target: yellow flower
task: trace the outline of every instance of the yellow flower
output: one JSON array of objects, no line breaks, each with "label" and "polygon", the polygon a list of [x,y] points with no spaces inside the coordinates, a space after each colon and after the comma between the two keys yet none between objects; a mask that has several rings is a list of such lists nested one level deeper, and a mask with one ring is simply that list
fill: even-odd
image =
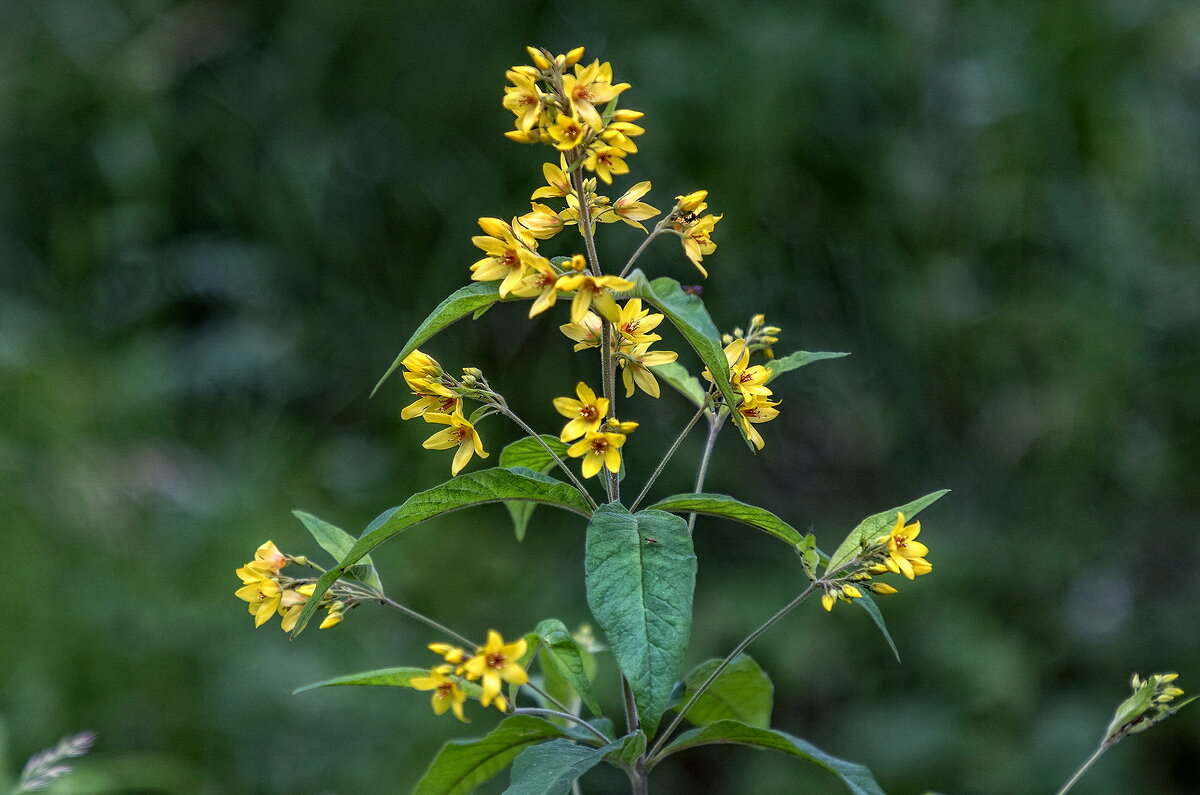
[{"label": "yellow flower", "polygon": [[602,340],[601,331],[602,322],[599,316],[588,310],[580,321],[561,325],[560,330],[563,334],[577,343],[572,350],[576,352],[589,348],[600,346]]},{"label": "yellow flower", "polygon": [[523,278],[519,287],[513,290],[511,294],[524,298],[537,296],[527,315],[531,318],[553,307],[557,300],[559,290],[557,286],[558,275],[547,260],[540,258],[531,267]]},{"label": "yellow flower", "polygon": [[833,605],[839,600],[848,603],[857,598],[862,598],[862,593],[853,585],[845,584],[847,585],[829,587],[823,594],[821,598],[822,605],[827,612],[832,610]]},{"label": "yellow flower", "polygon": [[401,414],[401,419],[408,420],[432,411],[437,413],[452,414],[460,410],[462,400],[441,384],[433,380],[418,378],[407,378],[411,374],[406,374],[406,379],[417,400],[402,409]]},{"label": "yellow flower", "polygon": [[438,715],[444,714],[447,710],[451,710],[457,719],[463,722],[469,722],[465,717],[463,711],[463,705],[468,697],[456,680],[449,677],[451,666],[439,666],[431,670],[429,677],[415,677],[408,682],[412,688],[421,691],[433,690],[431,702],[433,711]]},{"label": "yellow flower", "polygon": [[472,237],[472,243],[488,255],[470,266],[473,281],[491,281],[502,280],[499,290],[500,297],[505,297],[519,285],[525,274],[526,267],[536,259],[533,237],[523,230],[516,230],[507,223],[495,218],[480,218],[478,222],[487,235]]},{"label": "yellow flower", "polygon": [[565,171],[566,167],[565,162],[560,155],[560,165],[556,166],[547,162],[543,166],[543,175],[548,185],[539,188],[532,194],[531,199],[564,197],[572,194],[572,189],[570,177]]},{"label": "yellow flower", "polygon": [[648,368],[676,361],[679,354],[669,351],[649,351],[650,343],[621,346],[619,363],[622,368],[622,378],[626,391],[626,397],[632,397],[635,391],[635,385],[654,398],[660,397],[660,387],[655,377]]},{"label": "yellow flower", "polygon": [[627,435],[635,430],[639,427],[640,423],[629,421],[621,421],[614,417],[609,417],[604,424],[604,428],[606,432]]},{"label": "yellow flower", "polygon": [[282,593],[280,586],[273,580],[265,576],[258,580],[247,584],[235,592],[236,597],[248,602],[249,613],[255,616],[255,627],[260,627],[274,615],[280,604]]},{"label": "yellow flower", "polygon": [[657,209],[639,200],[650,190],[652,184],[648,181],[643,181],[636,184],[596,217],[597,221],[604,223],[612,223],[618,221],[622,221],[641,230],[647,231],[640,221],[648,219],[659,213]]},{"label": "yellow flower", "polygon": [[553,124],[548,128],[547,132],[553,142],[554,147],[562,151],[570,150],[578,146],[586,136],[586,129],[580,121],[569,115],[560,113]]},{"label": "yellow flower", "polygon": [[865,586],[873,593],[879,595],[890,595],[899,592],[894,587],[886,583],[870,582]]},{"label": "yellow flower", "polygon": [[619,472],[621,461],[620,450],[627,438],[624,434],[603,432],[587,432],[583,438],[569,447],[567,451],[568,456],[574,458],[583,457],[582,466],[582,473],[585,478],[593,477],[603,468],[614,474]]},{"label": "yellow flower", "polygon": [[406,379],[410,373],[417,378],[426,378],[435,379],[440,377],[443,372],[441,365],[432,357],[422,352],[417,348],[402,360],[402,364],[406,369]]},{"label": "yellow flower", "polygon": [[[770,376],[769,369],[759,364],[749,368],[750,351],[746,339],[740,338],[731,341],[723,350],[729,367],[728,378],[729,382],[741,395],[744,402],[767,397],[774,393],[765,385]],[[712,382],[714,378],[707,367],[702,374],[705,379]]]},{"label": "yellow flower", "polygon": [[628,83],[612,85],[612,71],[611,64],[607,62],[602,64],[597,60],[587,67],[576,64],[574,75],[564,75],[562,79],[564,93],[573,110],[595,130],[599,131],[603,126],[603,121],[596,106],[602,106],[618,96],[621,92],[630,87]]},{"label": "yellow flower", "polygon": [[532,211],[517,218],[517,223],[532,236],[537,239],[542,240],[551,238],[564,228],[564,221],[556,211],[546,205],[539,203],[531,203]]},{"label": "yellow flower", "polygon": [[344,610],[336,610],[330,609],[327,616],[321,623],[318,628],[323,630],[337,625],[343,620],[344,614]]},{"label": "yellow flower", "polygon": [[682,233],[684,253],[705,278],[708,274],[702,263],[703,256],[714,252],[718,246],[711,240],[711,234],[715,225],[723,216],[709,214],[690,224]]},{"label": "yellow flower", "polygon": [[616,331],[622,335],[627,343],[635,344],[650,343],[661,340],[660,335],[650,333],[661,323],[664,317],[661,313],[650,314],[648,309],[642,309],[642,299],[632,298],[621,309],[617,320],[614,325]]},{"label": "yellow flower", "polygon": [[290,588],[282,591],[277,610],[282,617],[281,628],[286,632],[290,632],[294,627],[306,601],[313,593],[315,589],[315,583],[307,583],[294,589]]},{"label": "yellow flower", "polygon": [[465,650],[459,647],[444,643],[431,643],[427,648],[431,651],[443,657],[446,662],[457,665],[462,663],[467,657]]},{"label": "yellow flower", "polygon": [[596,145],[589,149],[584,164],[586,168],[594,172],[606,184],[612,184],[612,175],[624,174],[629,172],[629,166],[625,161],[626,151],[613,146]]},{"label": "yellow flower", "polygon": [[558,291],[575,291],[571,312],[571,323],[581,323],[589,307],[594,307],[598,313],[611,322],[616,322],[620,315],[619,309],[610,291],[627,291],[634,288],[634,282],[615,276],[601,276],[597,277],[581,274],[561,276],[557,284]]},{"label": "yellow flower", "polygon": [[600,134],[600,139],[607,144],[616,148],[627,154],[637,153],[638,149],[632,138],[644,134],[645,129],[635,124],[623,122],[610,122]]},{"label": "yellow flower", "polygon": [[609,399],[596,396],[595,392],[583,382],[578,382],[576,392],[579,400],[564,397],[554,398],[553,404],[557,412],[570,420],[563,429],[560,435],[560,441],[569,442],[589,432],[598,430],[608,410]]},{"label": "yellow flower", "polygon": [[517,116],[516,129],[527,132],[537,126],[542,109],[542,94],[536,85],[535,78],[514,69],[506,72],[506,76],[514,85],[506,88],[503,105]]},{"label": "yellow flower", "polygon": [[525,684],[528,680],[527,672],[517,661],[526,653],[527,643],[523,638],[511,644],[505,644],[501,635],[494,630],[489,630],[487,644],[472,657],[462,664],[462,670],[469,680],[482,680],[481,704],[485,707],[489,706],[493,700],[498,700],[498,705],[502,710],[506,702],[500,694],[502,681],[518,685]]},{"label": "yellow flower", "polygon": [[269,540],[256,549],[254,561],[247,565],[252,568],[259,568],[267,571],[276,572],[287,566],[289,561],[286,555],[280,552],[273,542]]},{"label": "yellow flower", "polygon": [[707,190],[698,190],[683,196],[677,196],[677,211],[684,213],[693,213],[702,212],[707,206],[705,202],[707,197]]},{"label": "yellow flower", "polygon": [[889,534],[876,540],[875,544],[885,544],[888,556],[882,563],[892,572],[902,574],[911,581],[915,576],[929,573],[933,567],[925,558],[929,549],[922,543],[915,541],[920,532],[920,523],[916,522],[906,527],[904,514],[900,513],[894,526]]},{"label": "yellow flower", "polygon": [[472,424],[462,416],[434,413],[427,413],[423,416],[427,422],[448,425],[449,427],[432,435],[423,444],[424,448],[441,450],[448,449],[457,445],[458,449],[452,461],[452,476],[456,476],[470,460],[475,453],[485,459],[489,454],[484,451],[480,436]]},{"label": "yellow flower", "polygon": [[770,401],[760,395],[750,399],[744,400],[733,413],[733,420],[743,435],[759,450],[763,449],[765,443],[761,435],[753,424],[768,422],[776,418],[779,413],[775,407],[780,403]]}]

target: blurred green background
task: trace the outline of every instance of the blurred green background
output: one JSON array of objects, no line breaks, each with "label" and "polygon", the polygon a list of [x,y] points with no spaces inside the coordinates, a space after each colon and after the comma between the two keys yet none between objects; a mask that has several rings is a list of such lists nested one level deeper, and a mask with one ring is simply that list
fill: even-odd
[{"label": "blurred green background", "polygon": [[[356,532],[381,511],[448,476],[450,454],[420,450],[429,427],[397,419],[406,396],[398,379],[371,401],[367,393],[421,317],[467,279],[477,216],[521,213],[547,152],[504,140],[503,74],[535,42],[559,51],[583,43],[633,85],[622,104],[647,112],[631,178],[653,181],[652,204],[703,186],[722,220],[703,297],[726,330],[760,311],[786,330],[779,348],[854,352],[779,380],[783,411],[758,458],[725,436],[709,484],[776,511],[832,548],[860,518],[944,486],[955,491],[921,517],[936,571],[882,603],[904,659],[897,665],[862,611],[805,606],[750,650],[777,681],[776,724],[872,769],[889,793],[1051,792],[1091,750],[1134,671],[1181,670],[1184,689],[1200,689],[1196,515],[1200,458],[1200,7],[1190,0],[861,0],[857,2],[331,3],[324,0],[5,0],[0,6],[0,492],[5,575],[0,581],[0,714],[8,730],[8,770],[65,733],[92,728],[101,739],[74,780],[74,790],[195,793],[406,792],[443,740],[485,732],[499,717],[475,707],[471,727],[431,716],[426,695],[365,688],[289,694],[312,680],[381,666],[431,663],[426,629],[373,608],[357,609],[340,628],[288,641],[276,624],[254,631],[232,572],[268,537],[291,553],[318,551],[288,511],[301,507]],[[438,520],[390,543],[375,556],[392,595],[474,636],[493,626],[515,636],[551,613],[572,625],[585,621],[580,528],[570,515],[541,510],[521,545],[498,505]],[[795,593],[802,577],[795,557],[760,532],[701,519],[696,622],[688,665],[719,655]],[[541,430],[559,427],[549,402],[591,371],[556,331],[565,309],[528,323],[520,306],[502,306],[424,346],[449,367],[480,365]],[[1200,717],[1187,711],[1108,754],[1077,793],[1194,792]],[[743,749],[721,748],[664,763],[654,778],[659,792],[839,792],[838,784],[796,762]],[[680,398],[623,402],[622,416],[643,422],[628,451],[637,484],[690,413]],[[673,241],[663,240],[640,263],[651,273],[699,282]],[[601,256],[614,263],[639,237],[626,227],[604,229]],[[586,791],[625,791],[614,770],[585,778]],[[483,429],[493,455],[517,433],[494,420]],[[686,488],[692,475],[679,468],[658,489]],[[573,254],[569,235],[543,249]]]}]

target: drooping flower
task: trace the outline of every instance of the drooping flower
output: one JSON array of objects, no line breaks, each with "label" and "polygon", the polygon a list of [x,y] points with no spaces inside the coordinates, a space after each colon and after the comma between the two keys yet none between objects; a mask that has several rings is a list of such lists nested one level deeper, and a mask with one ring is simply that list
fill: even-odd
[{"label": "drooping flower", "polygon": [[620,315],[619,309],[612,295],[612,291],[620,292],[632,290],[635,284],[631,281],[615,276],[601,276],[597,277],[584,274],[574,274],[560,277],[557,286],[560,291],[574,291],[575,295],[572,302],[571,315],[571,323],[578,323],[582,321],[589,308],[593,308],[601,315],[611,322],[616,322]]},{"label": "drooping flower", "polygon": [[249,613],[255,617],[255,627],[260,627],[274,615],[278,608],[281,600],[282,590],[277,582],[266,576],[246,584],[235,592],[236,596],[248,603]]},{"label": "drooping flower", "polygon": [[593,431],[585,434],[584,438],[576,442],[567,449],[568,457],[577,458],[582,457],[581,470],[585,478],[593,477],[603,468],[607,468],[609,472],[616,474],[620,471],[621,459],[620,449],[624,444],[627,438],[625,434]]},{"label": "drooping flower", "polygon": [[622,380],[626,390],[626,397],[632,397],[635,391],[635,385],[654,398],[658,398],[661,392],[658,382],[649,368],[677,361],[678,353],[671,351],[649,351],[651,343],[644,343],[635,345],[624,345],[619,348],[619,363],[622,369]]},{"label": "drooping flower", "polygon": [[523,638],[509,644],[505,644],[502,636],[494,630],[489,630],[486,645],[478,650],[476,654],[462,664],[463,673],[469,680],[481,680],[482,688],[481,704],[486,707],[497,699],[501,710],[506,702],[499,700],[503,698],[500,694],[503,682],[519,685],[524,684],[528,681],[528,674],[518,662],[524,655],[527,649],[527,643]]},{"label": "drooping flower", "polygon": [[452,462],[452,476],[456,476],[470,460],[476,454],[485,459],[489,454],[484,451],[481,439],[473,424],[461,416],[435,413],[427,413],[423,416],[427,422],[448,425],[449,427],[430,436],[423,444],[423,448],[443,450],[458,446]]},{"label": "drooping flower", "polygon": [[554,398],[553,405],[559,414],[569,419],[560,435],[560,441],[569,442],[589,432],[598,430],[608,410],[610,399],[597,396],[593,390],[582,381],[577,384],[576,392],[578,400],[566,397]]},{"label": "drooping flower", "polygon": [[764,397],[755,395],[753,398],[744,400],[733,413],[733,419],[743,436],[747,439],[759,450],[763,449],[765,443],[761,435],[754,425],[771,421],[778,416],[779,412],[775,407],[780,403],[771,401]]},{"label": "drooping flower", "polygon": [[523,278],[519,287],[513,290],[512,294],[523,298],[536,297],[527,316],[531,318],[553,307],[557,300],[559,290],[557,283],[559,276],[547,260],[540,259],[533,263]]},{"label": "drooping flower", "polygon": [[432,357],[424,353],[418,349],[414,349],[410,354],[403,359],[401,363],[406,368],[405,378],[408,379],[410,375],[414,378],[423,379],[438,379],[443,373],[441,365]]},{"label": "drooping flower", "polygon": [[406,379],[417,400],[402,409],[400,418],[407,420],[423,415],[428,412],[451,414],[458,412],[462,403],[461,399],[447,388],[437,381],[423,378]]},{"label": "drooping flower", "polygon": [[537,126],[542,110],[542,94],[536,84],[536,71],[533,76],[515,69],[506,71],[506,76],[514,85],[505,88],[503,106],[512,111],[517,118],[515,123],[518,130],[528,132]]},{"label": "drooping flower", "polygon": [[684,253],[705,278],[708,274],[702,263],[703,257],[714,252],[717,247],[710,237],[716,224],[724,216],[709,214],[698,219],[687,227],[682,233]]},{"label": "drooping flower", "polygon": [[525,230],[536,239],[543,240],[551,238],[564,228],[564,221],[556,211],[544,204],[533,202],[531,212],[517,218],[517,223]]},{"label": "drooping flower", "polygon": [[538,188],[532,195],[530,199],[566,197],[572,193],[572,189],[570,177],[566,172],[566,164],[560,155],[560,165],[556,166],[551,163],[544,163],[542,172],[548,185]]},{"label": "drooping flower", "polygon": [[463,706],[468,696],[456,680],[450,677],[452,667],[448,665],[432,668],[428,677],[416,677],[410,680],[409,685],[413,688],[420,691],[433,691],[431,702],[432,710],[438,715],[444,714],[447,710],[451,710],[457,719],[463,722],[470,722],[464,717]]},{"label": "drooping flower", "polygon": [[929,549],[922,543],[915,541],[920,532],[920,521],[906,527],[904,513],[899,513],[895,525],[889,533],[876,540],[875,544],[886,544],[887,558],[882,562],[891,572],[901,574],[911,581],[916,576],[926,574],[932,570],[932,566],[925,558]]}]

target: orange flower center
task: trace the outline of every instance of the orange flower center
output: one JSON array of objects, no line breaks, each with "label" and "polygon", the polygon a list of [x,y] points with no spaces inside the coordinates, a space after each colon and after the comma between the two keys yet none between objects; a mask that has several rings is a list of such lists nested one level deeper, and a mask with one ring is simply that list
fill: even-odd
[{"label": "orange flower center", "polygon": [[580,418],[588,420],[594,419],[597,414],[597,406],[584,404],[580,406],[579,413]]},{"label": "orange flower center", "polygon": [[503,669],[507,663],[507,659],[504,654],[498,652],[487,655],[486,660],[488,667],[499,669]]},{"label": "orange flower center", "polygon": [[454,682],[444,682],[446,683],[439,684],[436,689],[436,698],[447,698],[452,696],[454,688]]},{"label": "orange flower center", "polygon": [[594,455],[604,455],[609,447],[609,442],[605,439],[601,438],[592,441],[591,446],[591,453]]}]

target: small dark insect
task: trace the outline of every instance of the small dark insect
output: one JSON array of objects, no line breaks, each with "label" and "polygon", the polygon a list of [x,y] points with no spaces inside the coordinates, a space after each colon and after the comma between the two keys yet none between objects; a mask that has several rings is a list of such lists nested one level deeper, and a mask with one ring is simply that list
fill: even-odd
[{"label": "small dark insect", "polygon": [[655,539],[647,537],[645,540],[648,544],[649,543],[657,544],[659,542]]},{"label": "small dark insect", "polygon": [[681,288],[686,294],[691,295],[700,296],[703,292],[703,285],[686,285]]}]

